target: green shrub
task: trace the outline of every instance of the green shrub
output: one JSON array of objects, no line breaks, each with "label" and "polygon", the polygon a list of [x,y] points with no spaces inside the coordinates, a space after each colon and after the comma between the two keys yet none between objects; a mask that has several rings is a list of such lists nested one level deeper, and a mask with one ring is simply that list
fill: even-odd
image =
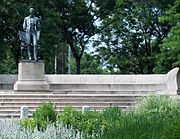
[{"label": "green shrub", "polygon": [[[88,138],[88,135],[92,135],[96,138],[101,139],[158,139],[178,139],[180,136],[180,102],[165,96],[150,96],[143,99],[136,105],[134,109],[131,109],[126,112],[122,112],[118,107],[108,108],[101,112],[92,111],[82,114],[82,112],[78,111],[71,107],[65,107],[63,112],[58,118],[59,121],[70,129],[71,128],[76,129],[84,133],[84,138]],[[52,103],[44,103],[40,106],[39,106],[33,114],[33,119],[25,120],[21,120],[20,124],[22,127],[34,129],[36,125],[39,130],[44,130],[49,123],[55,123],[57,115],[55,111]]]},{"label": "green shrub", "polygon": [[80,124],[77,124],[78,128],[82,130],[84,132],[91,135],[91,134],[95,133],[96,134],[100,133],[102,128],[102,121],[100,117],[101,114],[99,112],[91,111],[90,112],[86,112],[83,114],[81,114],[81,119],[76,122]]},{"label": "green shrub", "polygon": [[165,131],[164,136],[164,138],[162,139],[180,139],[180,114],[178,115],[177,116],[174,121],[171,122]]},{"label": "green shrub", "polygon": [[65,107],[64,110],[64,112],[60,115],[59,120],[60,122],[69,127],[73,127],[75,129],[79,129],[77,130],[82,131],[86,134],[94,134],[92,133],[98,134],[96,133],[100,132],[101,128],[101,120],[99,120],[99,117],[100,113],[98,112],[93,111],[87,112],[86,111],[83,115],[82,112],[78,111],[71,107]]},{"label": "green shrub", "polygon": [[40,119],[51,123],[56,122],[57,113],[56,112],[54,109],[54,107],[52,103],[50,102],[46,103],[44,103],[37,108],[35,112],[33,112],[33,118],[36,119]]},{"label": "green shrub", "polygon": [[[130,110],[119,115],[122,117],[117,120],[116,128],[111,127],[104,130],[104,134],[99,138],[104,139],[155,139],[178,139],[180,136],[180,115],[180,106],[178,102],[177,101],[165,96],[152,96],[145,98],[141,101],[135,107],[135,109]],[[112,117],[108,115],[107,115],[104,117]],[[114,119],[113,117],[112,120]]]},{"label": "green shrub", "polygon": [[59,117],[59,121],[63,123],[62,124],[69,126],[72,125],[73,122],[75,117],[78,117],[79,113],[73,108],[69,106],[68,106],[64,108],[63,112]]},{"label": "green shrub", "polygon": [[[101,116],[103,125],[104,127],[105,125],[109,127],[115,127],[120,125],[122,121],[122,110],[121,112],[120,108],[116,107],[109,107],[111,108],[107,108],[102,112]],[[106,127],[102,128],[105,129],[106,129]]]},{"label": "green shrub", "polygon": [[36,126],[36,123],[34,119],[22,119],[24,120],[20,120],[19,123],[20,126],[27,129],[34,130]]},{"label": "green shrub", "polygon": [[60,115],[59,120],[65,125],[70,126],[74,128],[84,132],[85,134],[90,135],[94,134],[94,136],[99,135],[101,134],[102,130],[109,129],[107,128],[114,127],[115,129],[115,126],[120,124],[121,118],[122,113],[118,107],[110,108],[105,109],[103,112],[90,111],[83,114],[81,113],[83,112],[76,111],[74,108],[70,107],[65,107],[64,110],[64,112]]},{"label": "green shrub", "polygon": [[172,99],[168,96],[152,95],[151,96],[143,98],[144,99],[140,100],[138,104],[136,105],[134,110],[136,111],[134,112],[147,113],[158,112],[162,113],[163,111],[163,113],[171,111],[173,108],[174,107],[177,105],[175,104],[176,105],[172,104],[174,103]]},{"label": "green shrub", "polygon": [[57,114],[54,109],[53,104],[50,102],[46,103],[44,103],[37,108],[35,112],[33,112],[33,117],[35,121],[38,128],[38,130],[42,130],[46,128],[49,123],[54,123],[56,122]]}]

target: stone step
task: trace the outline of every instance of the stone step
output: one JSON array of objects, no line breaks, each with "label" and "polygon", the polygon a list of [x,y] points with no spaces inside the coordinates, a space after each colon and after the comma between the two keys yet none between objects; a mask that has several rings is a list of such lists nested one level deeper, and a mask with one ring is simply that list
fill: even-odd
[{"label": "stone step", "polygon": [[[95,103],[89,102],[81,102],[77,103],[73,102],[69,102],[67,103],[54,103],[54,104],[58,110],[58,108],[61,108],[67,106],[81,106],[81,107],[85,105],[92,106],[117,106],[115,105],[122,106],[130,106],[135,104],[137,102],[93,102]],[[26,105],[24,106],[28,106],[28,108],[32,109],[36,108],[43,103],[13,103],[15,104],[10,103],[6,103],[6,105],[1,105],[0,108],[1,108],[0,110],[18,109],[20,109],[20,107]],[[31,105],[32,104],[34,105]]]},{"label": "stone step", "polygon": [[132,100],[141,98],[147,96],[145,95],[128,95],[130,96],[124,95],[91,95],[93,94],[86,95],[82,95],[76,94],[78,95],[73,95],[59,96],[55,96],[51,97],[47,96],[35,96],[37,97],[31,96],[0,96],[0,103],[5,102],[10,102],[28,101],[26,100],[33,101],[38,101],[42,102],[45,101],[62,102],[71,101],[75,102],[80,101],[98,101],[130,101]]},{"label": "stone step", "polygon": [[[94,105],[99,106],[103,105],[101,106],[107,105],[105,106],[116,105],[131,105],[135,103],[136,102],[116,102],[110,101],[104,102],[100,102],[96,101],[98,102],[56,102],[53,104],[57,107],[72,106],[78,106],[76,105],[81,106],[86,105],[92,106]],[[42,102],[3,102],[5,103],[0,103],[0,108],[1,108],[0,110],[4,107],[10,106],[9,107],[15,106],[13,107],[17,106],[15,107],[19,106],[19,107],[24,105],[32,107],[30,106],[38,106],[42,104]]]},{"label": "stone step", "polygon": [[105,93],[101,94],[84,94],[86,93],[80,94],[70,94],[72,93],[68,94],[35,94],[32,92],[27,94],[26,93],[22,94],[8,94],[4,93],[0,94],[0,98],[8,96],[13,97],[49,97],[53,98],[60,97],[68,97],[72,96],[74,97],[78,96],[76,97],[87,96],[113,96],[111,97],[118,96],[123,96],[132,97],[141,96],[139,97],[148,95],[150,94],[123,94],[125,93],[117,94],[103,94]]},{"label": "stone step", "polygon": [[[98,103],[100,102],[92,103],[82,103],[78,102],[80,103],[54,103],[57,109],[60,109],[65,107],[68,106],[77,107],[75,106],[80,107],[81,107],[85,105],[87,105],[91,107],[99,107],[104,106],[108,107],[113,106],[130,106],[135,104],[135,102],[121,103],[123,102],[110,102]],[[33,102],[35,103],[30,103],[24,102],[26,103],[20,102],[22,103],[4,103],[0,105],[0,111],[5,109],[9,109],[7,108],[12,106],[16,107],[18,107],[21,108],[19,107],[26,105],[24,106],[33,107],[37,107],[43,103],[39,103]]]},{"label": "stone step", "polygon": [[[17,110],[3,111],[0,112],[0,119],[13,118],[19,118],[20,116],[20,111],[19,109]],[[89,108],[92,110],[100,111],[105,110],[103,109],[110,107],[108,106],[94,106]],[[132,108],[134,106],[117,106],[123,111],[124,111],[128,108]],[[78,109],[76,110],[80,111],[82,110],[82,106],[73,106],[73,108]],[[60,108],[62,109],[56,109],[56,110],[58,113],[59,114],[63,112],[63,108],[65,107]],[[36,110],[29,110],[29,112],[28,116],[31,117],[33,112]]]},{"label": "stone step", "polygon": [[[12,121],[12,118],[18,118],[19,120],[20,116],[20,111],[15,111],[11,113],[0,113],[0,120],[3,119],[11,119]],[[29,114],[28,112],[28,117],[32,117],[32,112],[30,112]]]},{"label": "stone step", "polygon": [[[127,105],[117,104],[108,105],[104,104],[106,105],[100,104],[102,105],[85,105],[87,106],[88,106],[92,109],[99,109],[103,108],[114,107],[116,106],[123,109],[128,107],[132,107],[134,105],[132,104]],[[16,106],[17,107],[13,107],[9,108],[11,107],[6,107],[6,109],[2,109],[0,110],[0,114],[7,113],[20,112],[20,107]],[[63,111],[63,109],[67,106],[69,105],[61,105],[63,106],[59,106],[54,109],[57,111]],[[71,105],[72,107],[77,109],[80,110],[81,110],[81,109],[84,105],[78,104],[76,105]],[[30,112],[36,111],[35,110],[38,106],[37,107],[35,106],[31,107],[28,107]]]},{"label": "stone step", "polygon": [[66,90],[53,90],[53,93],[56,94],[144,94],[155,93],[155,91],[142,91],[144,90],[138,91],[134,91],[126,90],[128,91],[113,90],[91,90],[83,89],[85,90],[81,89],[73,89],[75,90],[71,89],[70,90],[68,89]]},{"label": "stone step", "polygon": [[11,92],[12,93],[0,93],[0,118],[6,118],[14,116],[12,117],[20,117],[20,107],[24,105],[28,106],[29,108],[30,114],[40,105],[44,102],[46,102],[50,101],[55,104],[57,112],[58,111],[63,111],[64,106],[71,106],[79,110],[81,110],[84,105],[88,105],[91,109],[96,110],[102,110],[105,108],[113,106],[117,106],[124,110],[128,109],[126,108],[130,108],[135,104],[138,99],[146,96],[149,94],[119,94],[93,93],[95,94],[87,93],[82,93],[56,94],[32,94],[35,92],[31,92],[27,94],[15,94]]},{"label": "stone step", "polygon": [[125,101],[137,99],[140,97],[128,97],[126,96],[122,97],[124,96],[114,97],[107,97],[105,96],[101,97],[97,96],[99,97],[88,97],[84,96],[82,97],[70,97],[64,98],[66,97],[52,98],[40,98],[36,97],[38,98],[29,97],[23,98],[19,97],[13,98],[15,97],[8,97],[0,98],[0,103],[7,102],[11,102],[16,101],[14,102],[25,101],[46,101],[61,102],[68,102],[66,101],[70,102],[72,101],[74,102],[83,101],[87,102],[88,101],[92,102],[91,101],[95,102],[93,101],[112,101],[110,100],[119,101],[123,101],[123,100]]}]

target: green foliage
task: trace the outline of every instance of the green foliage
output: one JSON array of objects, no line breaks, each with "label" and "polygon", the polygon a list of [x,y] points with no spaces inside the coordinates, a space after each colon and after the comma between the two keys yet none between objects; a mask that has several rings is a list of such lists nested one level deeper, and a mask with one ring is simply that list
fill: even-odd
[{"label": "green foliage", "polygon": [[103,69],[103,64],[100,60],[100,57],[98,55],[88,54],[90,53],[85,53],[82,58],[81,63],[81,69],[82,67],[81,73],[84,74],[108,74],[108,73],[107,69]]},{"label": "green foliage", "polygon": [[180,109],[178,100],[176,101],[167,97],[161,96],[152,96],[143,99],[137,104],[136,108],[128,112],[124,113],[121,117],[121,124],[115,128],[110,128],[104,132],[104,134],[99,138],[104,139],[132,139],[130,138],[137,139],[145,139],[143,138],[150,139],[161,139],[178,138],[180,129],[179,126],[180,116],[179,118],[180,113]]},{"label": "green foliage", "polygon": [[35,129],[36,125],[36,123],[34,119],[24,119],[19,121],[19,125],[24,128],[29,129],[33,131]]},{"label": "green foliage", "polygon": [[11,53],[7,50],[6,49],[6,53],[5,51],[3,55],[2,53],[2,58],[4,55],[4,58],[0,60],[0,73],[3,74],[16,74],[17,72],[17,67],[14,59]]},{"label": "green foliage", "polygon": [[160,22],[164,23],[169,24],[172,26],[173,26],[171,31],[170,31],[168,36],[164,41],[161,47],[161,53],[158,55],[157,56],[158,62],[157,60],[156,66],[154,69],[155,72],[158,73],[166,73],[170,70],[175,67],[179,67],[180,65],[180,28],[179,19],[180,21],[180,1],[178,0],[176,0],[175,4],[171,8],[166,11],[166,15],[163,16],[159,18]]},{"label": "green foliage", "polygon": [[40,106],[37,108],[35,112],[33,112],[33,117],[39,130],[44,129],[46,128],[49,123],[54,123],[56,122],[57,114],[54,109],[53,105],[50,101],[49,103],[44,103]]},{"label": "green foliage", "polygon": [[123,113],[122,112],[118,107],[109,107],[111,108],[106,108],[102,113],[100,118],[102,119],[102,126],[103,126],[102,130],[107,130],[111,128],[115,128],[119,126],[120,125],[121,125]]},{"label": "green foliage", "polygon": [[169,127],[167,127],[164,137],[166,139],[179,139],[180,137],[180,116],[179,118],[174,120],[174,121],[171,122],[173,123],[170,123]]},{"label": "green foliage", "polygon": [[64,110],[63,114],[60,115],[59,120],[63,124],[69,127],[73,127],[74,129],[78,129],[79,131],[83,131],[86,135],[86,133],[89,134],[100,132],[100,130],[101,122],[100,124],[98,117],[99,119],[99,113],[97,112],[87,112],[83,114],[79,111],[76,111],[74,108],[70,107],[65,107]]},{"label": "green foliage", "polygon": [[160,45],[169,32],[170,28],[169,24],[166,24],[159,22],[158,18],[164,14],[166,8],[174,2],[172,1],[168,1],[162,0],[161,2],[152,0],[148,1],[144,0],[140,1],[126,0],[118,0],[117,5],[113,11],[116,11],[103,20],[102,31],[100,35],[101,41],[93,45],[99,46],[97,50],[106,64],[107,68],[113,73],[131,73],[129,74],[136,73],[134,74],[141,73],[154,73],[153,69],[157,60],[156,55],[160,53]]},{"label": "green foliage", "polygon": [[136,106],[135,109],[136,112],[142,113],[151,112],[149,113],[154,112],[169,112],[169,110],[173,110],[173,106],[177,106],[176,105],[172,105],[172,101],[171,98],[170,98],[167,96],[160,96],[152,95],[152,96],[145,98],[144,98],[141,100],[139,102]]},{"label": "green foliage", "polygon": [[[88,53],[86,51],[82,57],[81,62],[81,74],[110,74],[110,73],[107,68],[103,67],[104,64],[102,62],[100,57],[98,57],[100,56],[92,53]],[[71,58],[70,62],[71,74],[76,74],[76,63],[74,58]]]},{"label": "green foliage", "polygon": [[57,113],[55,112],[53,104],[50,102],[46,103],[44,103],[37,108],[35,112],[33,112],[33,116],[32,119],[24,119],[19,121],[19,125],[22,127],[32,131],[37,127],[37,128],[39,131],[43,131],[47,128],[48,124],[55,124],[55,123],[57,119]]},{"label": "green foliage", "polygon": [[[81,59],[86,49],[87,45],[90,41],[90,38],[100,31],[97,26],[96,22],[105,17],[107,17],[109,12],[113,11],[115,5],[115,1],[105,1],[81,0],[75,0],[69,1],[65,0],[43,1],[37,1],[33,0],[29,1],[23,1],[7,0],[1,2],[0,9],[0,43],[7,47],[6,49],[10,49],[17,65],[18,63],[20,53],[20,49],[19,40],[17,36],[19,30],[22,30],[22,25],[24,17],[28,15],[28,8],[31,6],[35,7],[36,11],[35,15],[41,18],[41,37],[40,41],[41,49],[41,56],[44,60],[46,65],[45,70],[46,73],[54,73],[54,67],[55,61],[54,59],[55,55],[59,58],[58,63],[64,66],[60,69],[58,73],[66,73],[66,58],[66,53],[61,52],[56,50],[55,45],[57,45],[59,50],[62,47],[66,48],[67,45],[71,47],[71,50],[76,62],[76,72],[80,74],[80,69]],[[66,45],[62,45],[63,42]],[[63,57],[63,60],[60,58]],[[103,5],[101,4],[103,1]]]},{"label": "green foliage", "polygon": [[121,115],[122,113],[118,107],[111,108],[107,108],[102,112],[98,112],[94,111],[86,112],[83,114],[81,112],[77,111],[71,107],[65,107],[64,110],[63,114],[60,115],[59,120],[61,122],[65,125],[69,127],[73,127],[74,129],[78,129],[79,131],[83,131],[86,135],[90,135],[95,134],[95,136],[99,136],[102,132],[103,131],[105,131],[111,128],[117,128],[120,123],[121,119]]},{"label": "green foliage", "polygon": [[[91,138],[98,139],[145,139],[143,138],[150,139],[178,139],[180,136],[180,103],[178,99],[177,100],[166,96],[157,96],[153,95],[148,97],[144,98],[138,102],[135,108],[129,110],[125,112],[122,111],[117,107],[106,108],[106,109],[100,112],[93,111],[85,112],[84,114],[78,111],[71,107],[65,107],[63,113],[58,117],[58,121],[71,130],[72,128],[78,131],[82,131],[84,138],[89,138],[92,134]],[[45,103],[38,108],[33,114],[33,119],[22,120],[19,122],[21,126],[27,129],[33,129],[37,126],[39,126],[39,130],[45,130],[48,124],[56,122],[56,113],[54,112],[52,103]]]},{"label": "green foliage", "polygon": [[76,117],[74,116],[80,114],[73,108],[69,106],[68,106],[64,108],[63,113],[62,115],[61,113],[61,117],[60,115],[59,119],[64,125],[69,125],[74,121],[72,120]]},{"label": "green foliage", "polygon": [[[41,17],[41,56],[44,60],[46,65],[45,70],[46,73],[55,73],[54,64],[55,66],[55,55],[57,56],[58,62],[58,68],[57,73],[67,73],[67,53],[62,51],[66,51],[69,45],[71,48],[72,54],[75,59],[74,65],[77,67],[72,70],[79,74],[81,69],[82,73],[125,73],[152,73],[156,72],[160,73],[164,73],[175,67],[180,65],[179,46],[179,38],[180,34],[179,27],[179,0],[143,0],[139,1],[127,0],[76,0],[66,1],[68,0],[38,1],[33,0],[29,1],[25,1],[5,0],[0,3],[0,48],[1,54],[0,63],[3,63],[0,73],[16,73],[20,52],[19,40],[17,36],[19,30],[22,30],[22,25],[24,17],[27,16],[30,3],[36,8],[36,16]],[[94,47],[97,48],[97,55],[88,55],[83,56],[86,49],[89,43],[94,43]],[[102,68],[107,67],[109,70],[103,70]],[[93,69],[87,67],[88,65],[94,67]],[[8,67],[12,61],[13,66]],[[4,53],[8,52],[8,58]],[[58,47],[56,52],[55,44]]]}]

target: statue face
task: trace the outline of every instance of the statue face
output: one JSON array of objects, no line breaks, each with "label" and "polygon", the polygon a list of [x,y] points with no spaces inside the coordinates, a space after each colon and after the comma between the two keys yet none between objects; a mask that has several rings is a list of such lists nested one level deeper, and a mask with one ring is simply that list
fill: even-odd
[{"label": "statue face", "polygon": [[30,15],[34,15],[34,10],[35,12],[34,8],[31,8],[29,9]]}]

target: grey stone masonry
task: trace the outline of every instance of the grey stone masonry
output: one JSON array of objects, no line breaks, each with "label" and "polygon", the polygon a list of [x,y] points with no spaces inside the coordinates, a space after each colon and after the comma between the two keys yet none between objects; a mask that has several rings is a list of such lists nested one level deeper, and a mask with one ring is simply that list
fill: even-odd
[{"label": "grey stone masonry", "polygon": [[28,111],[28,106],[21,106],[21,108],[20,119],[27,119],[28,117],[28,113],[29,109]]},{"label": "grey stone masonry", "polygon": [[[56,93],[60,93],[65,91],[65,93],[74,91],[74,93],[78,92],[82,92],[93,91],[97,92],[98,91],[104,92],[109,91],[116,91],[123,93],[124,91],[129,92],[135,91],[148,92],[153,92],[169,94],[180,94],[180,72],[179,68],[175,68],[170,71],[166,74],[157,74],[135,75],[51,75],[45,75],[45,80],[43,75],[44,71],[44,63],[39,62],[37,63],[30,62],[31,66],[30,65],[26,66],[27,70],[23,69],[19,70],[18,78],[17,75],[0,75],[0,91],[9,90],[13,90],[13,84],[15,90],[17,90],[24,87],[25,84],[27,88],[26,90],[30,89],[38,91],[42,89],[49,90],[49,89]],[[20,68],[27,63],[23,62],[19,64]],[[34,87],[40,83],[39,89]],[[35,68],[33,65],[40,65]],[[32,84],[33,86],[26,85],[27,84]],[[14,85],[15,81],[17,83]],[[34,72],[36,71],[40,73]],[[42,87],[42,83],[44,83]]]},{"label": "grey stone masonry", "polygon": [[33,61],[21,61],[18,66],[18,79],[14,85],[14,90],[17,91],[49,91],[49,85],[45,79],[44,74],[44,62],[42,61],[37,61],[39,62]]}]

